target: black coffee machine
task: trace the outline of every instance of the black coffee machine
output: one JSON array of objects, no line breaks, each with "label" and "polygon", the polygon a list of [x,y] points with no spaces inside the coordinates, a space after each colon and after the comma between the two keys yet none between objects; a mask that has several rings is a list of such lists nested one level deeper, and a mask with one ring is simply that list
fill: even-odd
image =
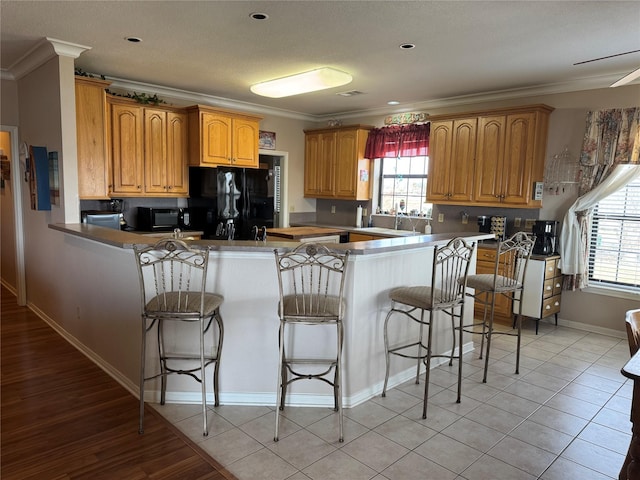
[{"label": "black coffee machine", "polygon": [[533,226],[532,232],[536,238],[532,253],[539,255],[552,255],[557,253],[557,245],[558,223],[557,221],[547,220],[536,220]]}]

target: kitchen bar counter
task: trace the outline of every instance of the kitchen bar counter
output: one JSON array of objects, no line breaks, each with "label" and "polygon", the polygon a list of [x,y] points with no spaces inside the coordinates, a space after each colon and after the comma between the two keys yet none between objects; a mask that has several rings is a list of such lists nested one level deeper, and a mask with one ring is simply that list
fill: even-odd
[{"label": "kitchen bar counter", "polygon": [[[64,251],[64,282],[55,282],[56,317],[49,320],[59,332],[134,394],[138,393],[140,337],[140,299],[137,270],[131,249],[137,244],[149,244],[154,240],[141,235],[84,224],[64,224],[48,226],[62,234],[56,252]],[[224,297],[221,312],[226,328],[220,368],[220,400],[225,404],[275,406],[278,347],[278,287],[273,249],[291,249],[297,243],[289,241],[274,241],[272,237],[265,242],[196,240],[187,243],[210,247],[209,287]],[[389,290],[402,285],[430,284],[433,247],[448,241],[454,234],[437,234],[338,244],[330,244],[332,248],[347,249],[351,252],[345,286],[346,305],[344,343],[344,406],[355,406],[381,392],[385,370],[384,345],[382,335],[384,318],[390,306]],[[297,382],[291,386],[287,402],[298,406],[328,406],[333,404],[332,390],[321,382]],[[169,379],[166,401],[177,403],[198,403],[200,395],[198,384],[190,379],[176,376]],[[404,382],[415,375],[415,361],[402,359],[392,363],[389,386]],[[438,322],[434,335],[434,349],[440,353],[448,351],[451,334],[450,321]],[[310,350],[318,345],[317,338],[303,338],[297,344]],[[147,395],[150,400],[158,399],[159,386],[149,382]],[[415,334],[400,327],[396,333],[398,342]],[[487,234],[468,234],[466,240],[475,241],[487,238]],[[465,304],[466,315],[473,315],[473,302]],[[466,341],[465,351],[472,348],[472,341]],[[475,272],[475,260],[470,270]]]}]

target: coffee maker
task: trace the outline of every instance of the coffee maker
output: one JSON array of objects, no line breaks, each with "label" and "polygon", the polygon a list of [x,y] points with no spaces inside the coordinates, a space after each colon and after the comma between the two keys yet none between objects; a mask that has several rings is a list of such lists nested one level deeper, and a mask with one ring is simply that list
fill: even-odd
[{"label": "coffee maker", "polygon": [[558,222],[551,220],[536,220],[533,226],[532,232],[536,239],[532,252],[533,254],[549,256],[555,254],[557,249],[557,236]]}]

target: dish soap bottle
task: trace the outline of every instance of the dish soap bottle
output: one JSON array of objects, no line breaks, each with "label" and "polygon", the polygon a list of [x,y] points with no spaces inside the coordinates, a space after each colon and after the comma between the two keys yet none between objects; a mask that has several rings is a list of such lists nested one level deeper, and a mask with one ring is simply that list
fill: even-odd
[{"label": "dish soap bottle", "polygon": [[432,233],[432,229],[430,224],[430,220],[427,220],[424,229],[424,233],[426,234],[430,234]]}]

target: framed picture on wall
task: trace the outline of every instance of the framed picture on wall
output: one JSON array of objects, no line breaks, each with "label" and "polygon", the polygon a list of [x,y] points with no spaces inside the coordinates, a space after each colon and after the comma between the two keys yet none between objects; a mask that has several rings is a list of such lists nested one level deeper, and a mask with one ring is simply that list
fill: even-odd
[{"label": "framed picture on wall", "polygon": [[276,133],[274,132],[263,131],[259,131],[259,148],[264,149],[275,150],[276,146]]}]

